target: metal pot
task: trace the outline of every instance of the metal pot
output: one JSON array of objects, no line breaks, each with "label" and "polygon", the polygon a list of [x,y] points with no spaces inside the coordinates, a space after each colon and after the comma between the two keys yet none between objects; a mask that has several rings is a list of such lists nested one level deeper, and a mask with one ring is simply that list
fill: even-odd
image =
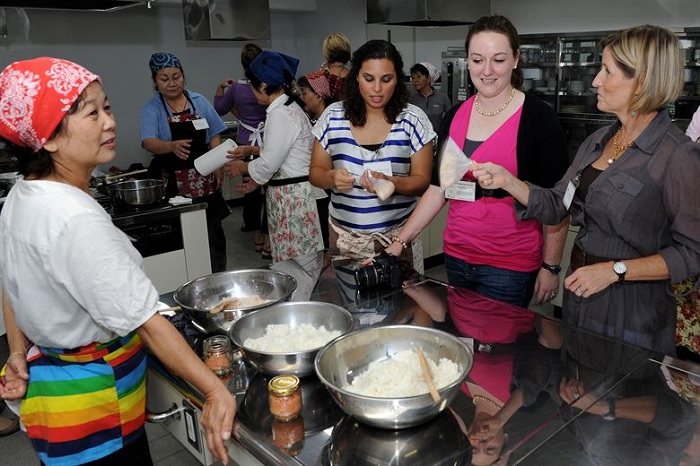
[{"label": "metal pot", "polygon": [[0,173],[0,190],[3,191],[3,196],[7,194],[14,185],[21,177],[18,172],[7,172],[5,173]]},{"label": "metal pot", "polygon": [[[233,323],[246,313],[280,302],[289,300],[297,285],[296,280],[292,277],[284,273],[267,269],[247,269],[222,272],[204,276],[191,281],[178,288],[173,295],[174,300],[192,320],[195,325],[201,331],[207,333],[220,333],[227,334]],[[223,300],[229,298],[246,298],[255,295],[268,300],[263,304],[222,311],[217,313],[210,312]]]},{"label": "metal pot", "polygon": [[109,192],[115,205],[123,205],[133,207],[145,206],[161,202],[165,197],[165,185],[163,181],[154,179],[147,179],[143,180],[132,180],[115,183],[109,186]]}]

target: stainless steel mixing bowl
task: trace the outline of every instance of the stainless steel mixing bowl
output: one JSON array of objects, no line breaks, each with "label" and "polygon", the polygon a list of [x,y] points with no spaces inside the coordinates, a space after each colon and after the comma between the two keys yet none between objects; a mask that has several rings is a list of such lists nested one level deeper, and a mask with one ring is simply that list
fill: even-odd
[{"label": "stainless steel mixing bowl", "polygon": [[258,338],[265,335],[267,326],[273,324],[283,324],[293,327],[305,323],[319,327],[323,325],[329,331],[338,330],[342,336],[354,328],[354,320],[352,316],[346,309],[334,304],[322,302],[300,301],[279,303],[246,315],[234,323],[230,330],[229,335],[233,343],[241,348],[245,359],[258,370],[268,375],[281,374],[294,374],[300,376],[305,376],[314,373],[314,359],[320,348],[314,348],[306,351],[270,353],[251,349],[245,345],[245,341],[250,338]]},{"label": "stainless steel mixing bowl", "polygon": [[[473,362],[473,354],[470,348],[456,337],[443,331],[410,325],[391,326],[367,328],[350,333],[331,342],[318,352],[315,362],[315,372],[330,392],[343,411],[354,417],[359,421],[372,426],[391,429],[401,429],[417,425],[432,419],[447,407],[459,390],[462,382],[471,369]],[[420,347],[427,357],[436,362],[441,358],[447,358],[458,364],[459,378],[449,385],[438,389],[441,399],[438,403],[427,393],[416,396],[400,398],[381,398],[358,395],[344,388],[351,384],[355,376],[365,371],[372,362],[391,358],[395,353]]]},{"label": "stainless steel mixing bowl", "polygon": [[[267,269],[246,269],[215,273],[198,278],[183,285],[175,291],[173,298],[200,329],[207,333],[221,333],[226,334],[237,319],[250,312],[280,302],[289,300],[297,285],[295,278],[284,273]],[[268,301],[261,305],[241,307],[234,310],[211,313],[210,310],[227,298],[246,298],[256,295]]]}]

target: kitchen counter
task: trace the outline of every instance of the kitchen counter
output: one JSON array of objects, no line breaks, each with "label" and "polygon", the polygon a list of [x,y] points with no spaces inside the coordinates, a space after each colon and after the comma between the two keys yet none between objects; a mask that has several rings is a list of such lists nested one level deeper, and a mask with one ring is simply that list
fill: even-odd
[{"label": "kitchen counter", "polygon": [[211,273],[211,268],[206,218],[207,203],[195,203],[176,206],[168,205],[148,208],[132,211],[120,211],[112,209],[112,222],[127,235],[144,259],[144,270],[160,293],[175,289],[186,282]]},{"label": "kitchen counter", "polygon": [[[239,408],[230,455],[235,464],[296,465],[418,464],[443,465],[471,464],[471,456],[480,452],[485,444],[471,444],[465,433],[474,420],[476,409],[469,390],[484,390],[499,402],[508,402],[510,386],[521,387],[525,402],[503,426],[508,438],[502,451],[495,454],[507,458],[507,464],[541,465],[554,464],[595,464],[614,458],[620,464],[677,464],[689,444],[699,441],[694,437],[700,396],[700,367],[565,326],[561,322],[492,300],[466,290],[453,289],[438,281],[417,279],[398,291],[356,292],[351,270],[328,268],[322,276],[312,299],[339,304],[355,316],[356,327],[396,324],[420,325],[438,328],[460,336],[474,349],[474,365],[466,380],[467,384],[443,414],[422,426],[396,431],[366,427],[343,413],[314,375],[302,378],[303,415],[296,425],[274,425],[267,404],[267,377],[257,374],[241,362],[236,377],[229,382],[232,392],[238,392]],[[578,380],[583,385],[581,403],[594,407],[594,415],[568,405],[558,397],[561,380]],[[201,406],[201,397],[153,361],[150,369]],[[599,407],[608,407],[610,397],[617,401],[617,419],[605,420]],[[644,421],[623,418],[641,414]],[[501,431],[490,443],[505,439]],[[294,438],[302,430],[304,437]]]},{"label": "kitchen counter", "polygon": [[161,207],[150,208],[146,209],[133,211],[115,212],[112,213],[112,221],[119,228],[146,223],[156,222],[176,217],[184,213],[202,210],[207,208],[207,203],[195,203],[183,205],[175,206],[168,204]]}]

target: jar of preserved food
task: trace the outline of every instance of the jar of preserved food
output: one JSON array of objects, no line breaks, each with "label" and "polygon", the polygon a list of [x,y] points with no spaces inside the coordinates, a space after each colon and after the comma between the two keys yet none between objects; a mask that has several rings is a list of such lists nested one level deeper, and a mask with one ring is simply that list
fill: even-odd
[{"label": "jar of preserved food", "polygon": [[272,439],[274,444],[291,456],[295,456],[303,449],[305,432],[303,419],[302,415],[288,422],[274,420],[272,424]]},{"label": "jar of preserved food", "polygon": [[268,384],[269,396],[269,404],[270,412],[276,420],[283,422],[288,422],[297,418],[301,412],[302,404],[301,393],[299,390],[299,378],[294,375],[281,375],[272,378]]},{"label": "jar of preserved food", "polygon": [[232,368],[233,356],[231,343],[227,335],[218,335],[206,339],[203,343],[203,358],[206,366],[219,376],[226,376],[232,372]]}]

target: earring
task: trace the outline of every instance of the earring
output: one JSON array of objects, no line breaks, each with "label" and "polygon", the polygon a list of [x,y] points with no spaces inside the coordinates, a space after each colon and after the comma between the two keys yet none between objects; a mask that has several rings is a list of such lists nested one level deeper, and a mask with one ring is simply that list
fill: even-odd
[{"label": "earring", "polygon": [[513,68],[513,69],[517,69],[517,65],[516,64]]},{"label": "earring", "polygon": [[637,112],[634,110],[631,111],[631,116],[634,117],[637,115]]}]

